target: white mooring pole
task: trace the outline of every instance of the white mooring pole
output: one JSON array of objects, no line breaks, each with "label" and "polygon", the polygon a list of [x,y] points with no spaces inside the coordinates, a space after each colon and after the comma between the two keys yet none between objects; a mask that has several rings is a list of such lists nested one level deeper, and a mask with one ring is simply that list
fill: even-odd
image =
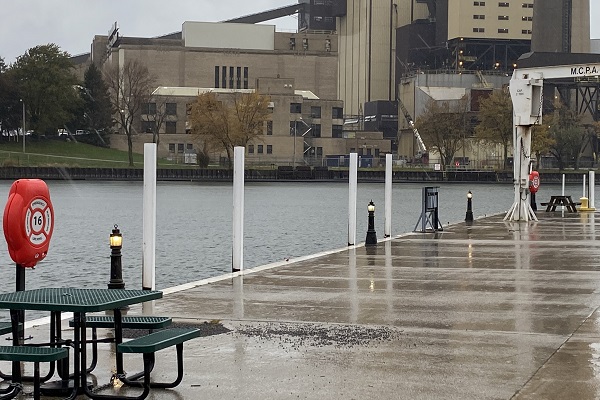
[{"label": "white mooring pole", "polygon": [[385,212],[384,233],[384,237],[390,237],[391,235],[392,204],[392,154],[386,154],[385,186]]},{"label": "white mooring pole", "polygon": [[349,180],[349,192],[348,221],[348,245],[351,246],[356,244],[356,223],[357,201],[357,179],[358,157],[357,153],[350,153]]},{"label": "white mooring pole", "polygon": [[232,267],[232,272],[243,271],[243,229],[244,207],[244,165],[245,147],[234,147],[234,165],[233,188],[233,244]]},{"label": "white mooring pole", "polygon": [[595,201],[595,171],[589,171],[589,181],[588,185],[589,189],[589,196],[588,207],[594,209],[595,207],[594,203]]},{"label": "white mooring pole", "polygon": [[145,290],[155,290],[155,253],[156,231],[156,159],[157,148],[155,143],[146,143],[144,146],[144,173],[143,196],[143,247],[142,262],[143,266],[142,275],[142,288]]},{"label": "white mooring pole", "polygon": [[583,190],[582,197],[586,197],[587,199],[586,190],[586,176],[587,175],[583,174]]},{"label": "white mooring pole", "polygon": [[[561,196],[565,197],[565,174],[562,174],[562,185]],[[561,207],[562,212],[563,211],[564,211],[565,206],[563,204]]]}]

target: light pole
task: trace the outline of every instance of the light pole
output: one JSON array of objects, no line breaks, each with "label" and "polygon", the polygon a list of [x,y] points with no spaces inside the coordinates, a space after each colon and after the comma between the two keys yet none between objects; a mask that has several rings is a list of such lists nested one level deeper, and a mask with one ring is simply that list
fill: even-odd
[{"label": "light pole", "polygon": [[375,206],[372,200],[368,203],[368,228],[366,237],[365,246],[372,246],[377,245],[377,239],[376,232],[374,226],[374,216]]},{"label": "light pole", "polygon": [[110,281],[108,284],[108,289],[124,289],[125,285],[122,278],[122,266],[121,259],[122,239],[122,235],[116,223],[110,235],[111,261]]},{"label": "light pole", "polygon": [[465,220],[468,224],[471,224],[473,221],[472,202],[472,192],[470,191],[468,191],[467,196],[467,208]]},{"label": "light pole", "polygon": [[23,153],[25,153],[25,136],[26,132],[25,115],[25,103],[23,99],[19,99],[22,104],[22,125],[23,143],[22,141],[23,149]]}]

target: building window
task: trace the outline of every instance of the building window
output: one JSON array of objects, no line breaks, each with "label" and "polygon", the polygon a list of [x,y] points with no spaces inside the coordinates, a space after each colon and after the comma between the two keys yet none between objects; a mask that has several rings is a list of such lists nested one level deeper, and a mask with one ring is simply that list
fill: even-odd
[{"label": "building window", "polygon": [[343,129],[342,125],[332,125],[332,137],[335,138],[342,138],[343,136]]},{"label": "building window", "polygon": [[375,157],[379,157],[380,153],[380,151],[377,147],[375,150]]},{"label": "building window", "polygon": [[189,150],[193,150],[193,144],[189,143],[187,144],[186,145],[186,149]]},{"label": "building window", "polygon": [[232,89],[234,88],[234,67],[232,66],[230,67],[229,68],[229,88]]},{"label": "building window", "polygon": [[301,103],[290,103],[290,113],[301,113]]},{"label": "building window", "polygon": [[485,28],[473,28],[473,32],[481,33],[485,32]]},{"label": "building window", "polygon": [[215,66],[215,79],[214,86],[215,88],[219,88],[220,78],[220,73],[219,75],[220,69],[220,67],[219,66]]},{"label": "building window", "polygon": [[321,118],[321,107],[319,106],[312,106],[311,109],[311,117],[314,118]]},{"label": "building window", "polygon": [[241,89],[242,85],[241,71],[241,67],[237,67],[236,70],[236,85],[237,89]]},{"label": "building window", "polygon": [[322,157],[323,155],[323,148],[321,147],[317,147],[316,154],[318,157]]},{"label": "building window", "polygon": [[485,6],[485,1],[474,1],[474,6]]},{"label": "building window", "polygon": [[326,39],[325,42],[325,50],[328,52],[332,51],[331,50],[331,39]]},{"label": "building window", "polygon": [[263,152],[263,145],[257,145],[257,152],[258,154],[262,154]]},{"label": "building window", "polygon": [[504,28],[499,28],[498,31],[498,33],[502,33],[506,34],[508,33],[508,29]]},{"label": "building window", "polygon": [[498,18],[498,20],[509,20],[509,16],[505,15],[499,15]]},{"label": "building window", "polygon": [[343,117],[343,108],[339,107],[333,107],[332,110],[332,118],[335,119],[342,119]]},{"label": "building window", "polygon": [[295,50],[296,45],[296,41],[294,37],[291,37],[289,41],[289,49],[291,50]]},{"label": "building window", "polygon": [[244,89],[248,89],[248,74],[249,70],[248,67],[244,67],[243,70],[244,79],[244,83],[243,87]]},{"label": "building window", "polygon": [[308,38],[303,38],[302,40],[303,46],[303,50],[308,50],[309,48],[308,42]]},{"label": "building window", "polygon": [[272,151],[273,153],[272,145],[267,145],[267,154],[272,154]]},{"label": "building window", "polygon": [[532,30],[530,30],[524,29],[526,30],[522,30],[522,34],[532,35],[530,34],[532,34]]},{"label": "building window", "polygon": [[367,155],[372,155],[372,149],[370,148],[365,149],[367,150]]},{"label": "building window", "polygon": [[182,143],[178,143],[177,146],[178,153],[184,153],[184,144]]},{"label": "building window", "polygon": [[165,108],[166,115],[177,115],[177,104],[175,103],[166,103]]},{"label": "building window", "polygon": [[499,2],[498,5],[500,7],[509,7],[509,3],[507,2]]},{"label": "building window", "polygon": [[476,19],[481,20],[485,19],[485,15],[473,15],[473,19]]},{"label": "building window", "polygon": [[173,134],[177,133],[176,126],[176,121],[166,121],[165,126],[165,133],[168,134]]},{"label": "building window", "polygon": [[522,8],[533,8],[533,3],[522,3]]},{"label": "building window", "polygon": [[321,124],[312,124],[311,127],[312,136],[315,137],[321,137]]},{"label": "building window", "polygon": [[248,145],[248,152],[249,154],[253,154],[254,152],[254,145]]},{"label": "building window", "polygon": [[155,121],[141,121],[141,126],[142,132],[147,133],[152,133],[155,131],[155,127],[156,127]]},{"label": "building window", "polygon": [[522,21],[531,21],[534,19],[530,16],[523,16],[522,19]]},{"label": "building window", "polygon": [[227,68],[226,66],[222,66],[221,83],[222,83],[221,87],[223,88],[227,88],[227,80],[226,76],[227,72]]},{"label": "building window", "polygon": [[175,144],[173,143],[169,143],[168,148],[169,148],[169,152],[172,153],[176,152],[175,151]]},{"label": "building window", "polygon": [[155,115],[156,113],[156,103],[143,103],[142,106],[142,114],[147,115]]}]

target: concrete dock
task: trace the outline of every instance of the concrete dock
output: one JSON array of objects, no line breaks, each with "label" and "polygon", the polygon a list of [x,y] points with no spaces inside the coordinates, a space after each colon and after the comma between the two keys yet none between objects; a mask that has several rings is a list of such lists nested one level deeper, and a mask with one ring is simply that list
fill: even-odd
[{"label": "concrete dock", "polygon": [[[202,326],[207,335],[184,344],[185,378],[175,390],[153,390],[148,399],[578,399],[600,399],[600,248],[595,236],[600,233],[594,213],[547,213],[538,211],[538,223],[504,223],[501,215],[476,220],[471,227],[459,222],[436,233],[413,233],[367,248],[359,246],[295,262],[292,260],[202,285],[192,284],[168,291],[154,306],[154,314],[173,316],[177,324]],[[111,360],[113,345],[102,345],[96,380],[101,386],[109,381]],[[153,376],[167,379],[175,374],[174,352],[167,350],[160,356]],[[140,369],[141,357],[126,356],[126,370]],[[33,329],[46,336],[47,326]],[[120,389],[120,393],[134,395],[137,391]],[[128,314],[140,313],[142,308],[133,308]],[[109,394],[116,390],[110,387],[101,393]],[[65,337],[71,328],[64,324]]]}]

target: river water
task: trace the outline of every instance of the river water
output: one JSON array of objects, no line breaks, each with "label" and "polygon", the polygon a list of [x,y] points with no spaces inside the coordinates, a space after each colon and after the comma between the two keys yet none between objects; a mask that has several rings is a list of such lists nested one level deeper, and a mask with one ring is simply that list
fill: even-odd
[{"label": "river water", "polygon": [[[26,272],[26,288],[62,286],[105,288],[110,278],[110,250],[108,241],[113,225],[118,224],[123,236],[123,278],[128,289],[141,289],[142,218],[143,183],[134,182],[47,181],[55,213],[54,231],[47,257],[34,269]],[[245,183],[244,267],[248,268],[282,260],[347,246],[348,208],[348,184],[340,182],[276,183]],[[232,225],[232,183],[201,183],[157,182],[156,288],[161,289],[226,273],[231,271]],[[503,212],[511,206],[513,199],[513,185],[499,184],[416,184],[400,183],[393,186],[392,236],[412,231],[420,217],[422,188],[426,186],[439,186],[439,214],[442,224],[464,221],[467,190],[473,191],[473,209],[475,217]],[[358,184],[357,243],[364,242],[367,228],[367,204],[372,199],[376,206],[375,225],[378,238],[382,238],[384,231],[384,183],[365,183]],[[4,242],[0,246],[0,266],[4,271],[1,292],[14,291],[15,269]],[[546,198],[561,191],[559,186],[545,186],[537,199]],[[12,181],[0,181],[0,199],[7,199]],[[581,194],[581,187],[567,186],[567,193],[578,199]]]}]

